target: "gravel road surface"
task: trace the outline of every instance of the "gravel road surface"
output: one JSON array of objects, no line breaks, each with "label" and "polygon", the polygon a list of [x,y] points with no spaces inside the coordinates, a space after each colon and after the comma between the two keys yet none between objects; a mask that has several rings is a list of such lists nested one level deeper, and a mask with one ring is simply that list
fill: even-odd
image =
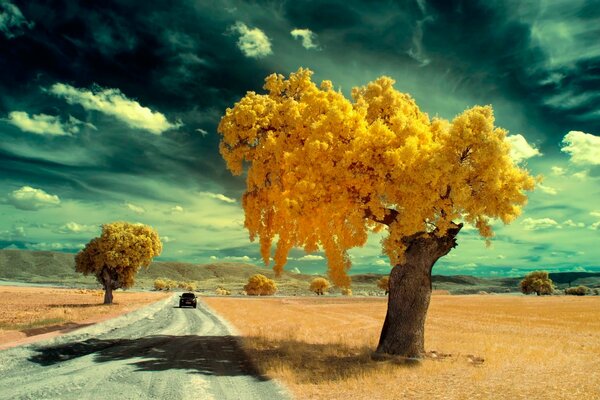
[{"label": "gravel road surface", "polygon": [[0,399],[169,399],[219,400],[226,399],[290,399],[290,395],[279,383],[259,374],[240,348],[231,328],[199,300],[197,308],[177,308],[178,297],[174,296],[123,316],[45,341],[0,351]]}]

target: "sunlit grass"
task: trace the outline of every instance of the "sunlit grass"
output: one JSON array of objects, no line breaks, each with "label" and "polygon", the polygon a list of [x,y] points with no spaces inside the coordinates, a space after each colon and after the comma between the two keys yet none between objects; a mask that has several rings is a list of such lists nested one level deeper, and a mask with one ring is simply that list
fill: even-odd
[{"label": "sunlit grass", "polygon": [[470,399],[569,398],[578,395],[596,398],[600,389],[600,298],[496,296],[439,296],[433,296],[428,316],[426,332],[426,350],[449,355],[448,357],[428,358],[416,366],[387,362],[372,361],[370,356],[377,343],[386,307],[385,299],[343,298],[253,299],[207,298],[206,302],[233,323],[243,335],[246,349],[255,360],[261,371],[286,383],[298,398],[363,399]]},{"label": "sunlit grass", "polygon": [[[103,292],[99,290],[16,287],[0,286],[0,334],[8,332],[5,331],[27,331],[33,329],[71,324],[79,324],[92,319],[106,318],[123,313],[168,296],[168,294],[156,293],[126,292],[115,292],[114,304],[109,306],[103,305]],[[4,337],[0,335],[0,344],[4,341]]]}]

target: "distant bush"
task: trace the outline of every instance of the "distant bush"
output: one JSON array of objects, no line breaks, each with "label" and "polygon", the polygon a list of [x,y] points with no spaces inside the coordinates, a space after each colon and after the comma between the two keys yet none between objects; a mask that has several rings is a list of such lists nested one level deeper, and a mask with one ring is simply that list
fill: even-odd
[{"label": "distant bush", "polygon": [[163,279],[157,278],[159,279],[155,279],[154,284],[154,289],[157,290],[166,290],[167,284],[166,286],[166,281]]},{"label": "distant bush", "polygon": [[330,288],[331,284],[328,280],[324,278],[319,277],[314,279],[313,279],[311,283],[310,284],[309,290],[317,294],[318,295],[324,295],[324,291],[325,291]]},{"label": "distant bush", "polygon": [[342,288],[341,290],[341,294],[345,296],[352,296],[352,290],[349,288]]},{"label": "distant bush", "polygon": [[525,278],[520,282],[520,286],[522,293],[527,294],[535,293],[539,296],[540,295],[549,295],[553,293],[554,287],[552,280],[548,277],[548,272],[544,271],[534,271],[525,276]]},{"label": "distant bush", "polygon": [[215,292],[216,292],[217,295],[230,295],[231,293],[230,291],[224,288],[220,287],[218,287]]},{"label": "distant bush", "polygon": [[384,276],[377,281],[377,285],[380,289],[384,290],[386,295],[389,293],[389,276]]},{"label": "distant bush", "polygon": [[600,291],[597,287],[596,289],[593,289],[593,294],[596,295],[600,295]]},{"label": "distant bush", "polygon": [[255,274],[249,278],[248,283],[244,287],[245,292],[249,295],[259,296],[272,295],[278,290],[274,281],[261,274]]},{"label": "distant bush", "polygon": [[590,288],[589,288],[585,286],[579,286],[575,287],[567,288],[565,290],[565,294],[568,295],[584,296],[590,293]]},{"label": "distant bush", "polygon": [[197,288],[197,283],[193,281],[187,281],[189,282],[180,281],[182,282],[178,282],[178,287],[187,291],[195,291]]},{"label": "distant bush", "polygon": [[179,283],[176,281],[170,279],[164,278],[156,278],[154,282],[154,289],[157,290],[171,290],[177,287]]}]

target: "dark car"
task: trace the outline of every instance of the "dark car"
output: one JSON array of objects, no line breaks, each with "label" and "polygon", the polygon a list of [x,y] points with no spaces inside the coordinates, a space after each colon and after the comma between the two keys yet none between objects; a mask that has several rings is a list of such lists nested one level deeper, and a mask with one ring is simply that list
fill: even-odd
[{"label": "dark car", "polygon": [[180,296],[179,305],[180,308],[186,306],[191,306],[194,308],[198,307],[197,306],[197,299],[195,294],[193,293],[184,293]]}]

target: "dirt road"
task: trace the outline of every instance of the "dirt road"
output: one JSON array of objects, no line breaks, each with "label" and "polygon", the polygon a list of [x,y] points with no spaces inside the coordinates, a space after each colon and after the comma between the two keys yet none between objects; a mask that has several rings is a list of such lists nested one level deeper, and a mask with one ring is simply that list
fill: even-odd
[{"label": "dirt road", "polygon": [[177,309],[177,297],[171,297],[135,312],[46,341],[0,351],[0,399],[210,399],[286,399],[290,396],[278,383],[260,375],[242,352],[230,328],[202,303],[198,302],[198,308]]}]

